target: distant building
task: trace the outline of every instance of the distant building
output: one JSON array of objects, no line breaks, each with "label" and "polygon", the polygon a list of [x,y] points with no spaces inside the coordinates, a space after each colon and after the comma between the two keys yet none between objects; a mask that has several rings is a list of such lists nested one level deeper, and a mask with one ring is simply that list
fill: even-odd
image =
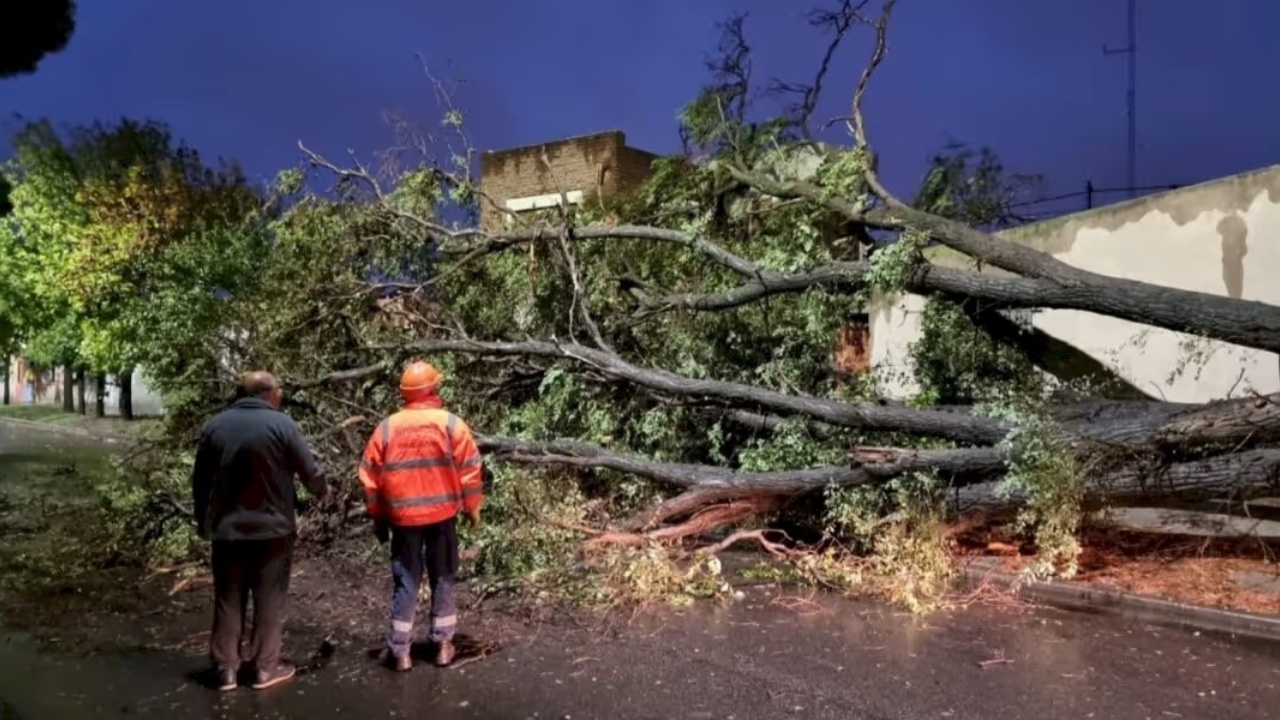
[{"label": "distant building", "polygon": [[658,155],[627,146],[624,132],[610,131],[521,147],[484,152],[481,157],[481,188],[489,200],[483,201],[481,225],[492,230],[501,229],[511,216],[507,212],[520,213],[556,207],[564,196],[570,204],[581,204],[586,198],[623,195],[638,190],[652,174],[652,166]]}]

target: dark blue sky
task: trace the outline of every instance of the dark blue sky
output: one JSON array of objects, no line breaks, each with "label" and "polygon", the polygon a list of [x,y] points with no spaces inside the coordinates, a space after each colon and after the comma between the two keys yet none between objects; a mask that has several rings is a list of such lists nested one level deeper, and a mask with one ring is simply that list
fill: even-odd
[{"label": "dark blue sky", "polygon": [[[77,31],[66,51],[47,59],[35,75],[0,82],[0,110],[67,123],[132,116],[162,119],[203,152],[239,158],[252,175],[264,177],[297,162],[297,139],[328,153],[370,152],[390,144],[382,112],[401,111],[433,123],[432,93],[414,53],[421,53],[442,75],[467,77],[460,97],[474,141],[480,148],[498,148],[614,128],[624,129],[632,145],[660,152],[678,149],[674,115],[704,81],[703,61],[716,42],[715,24],[734,11],[746,10],[760,78],[807,79],[822,51],[821,39],[803,23],[807,0],[484,0],[450,3],[398,0],[358,3],[347,0],[180,2],[172,0],[81,0]],[[1102,187],[1125,182],[1125,73],[1123,57],[1102,55],[1102,45],[1125,42],[1125,0],[901,0],[891,36],[891,51],[868,100],[869,122],[891,185],[909,193],[930,154],[952,138],[997,149],[1011,169],[1045,174],[1049,194],[1079,190],[1087,177]],[[1280,3],[1273,0],[1139,0],[1139,184],[1191,183],[1280,161],[1280,42]],[[820,118],[846,112],[850,86],[869,49],[863,34],[839,57]]]}]

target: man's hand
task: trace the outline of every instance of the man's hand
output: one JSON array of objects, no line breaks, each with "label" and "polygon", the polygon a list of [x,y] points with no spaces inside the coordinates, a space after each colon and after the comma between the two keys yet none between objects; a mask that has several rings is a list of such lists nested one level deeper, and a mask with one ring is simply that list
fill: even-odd
[{"label": "man's hand", "polygon": [[390,538],[390,532],[389,525],[384,521],[374,520],[374,532],[375,536],[381,544],[386,544]]},{"label": "man's hand", "polygon": [[471,528],[475,529],[479,527],[481,522],[480,509],[476,508],[465,513],[466,520]]}]

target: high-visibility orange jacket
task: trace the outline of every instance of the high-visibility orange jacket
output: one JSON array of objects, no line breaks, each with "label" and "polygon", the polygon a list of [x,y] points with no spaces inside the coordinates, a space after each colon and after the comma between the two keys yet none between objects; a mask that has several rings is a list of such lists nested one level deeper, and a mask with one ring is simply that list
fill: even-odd
[{"label": "high-visibility orange jacket", "polygon": [[359,477],[364,490],[367,509],[371,518],[401,527],[413,527],[441,522],[457,515],[460,509],[470,512],[482,504],[482,460],[469,427],[459,418],[441,407],[438,399],[410,405],[381,422],[368,441],[359,470]]}]

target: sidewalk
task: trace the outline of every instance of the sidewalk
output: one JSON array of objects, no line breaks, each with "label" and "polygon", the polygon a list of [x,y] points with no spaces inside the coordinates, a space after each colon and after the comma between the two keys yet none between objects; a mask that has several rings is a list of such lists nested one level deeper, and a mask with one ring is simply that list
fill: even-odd
[{"label": "sidewalk", "polygon": [[154,418],[144,418],[128,421],[115,417],[96,418],[91,416],[65,412],[60,407],[41,405],[9,405],[0,407],[0,424],[4,424],[72,436],[94,439],[110,443],[127,442],[138,438],[158,426],[160,421]]},{"label": "sidewalk", "polygon": [[1000,570],[1001,558],[981,557],[970,560],[964,572],[963,582],[973,589],[986,583],[1002,588],[1017,588],[1019,595],[1028,601],[1067,610],[1097,613],[1109,613],[1137,621],[1163,626],[1225,635],[1233,639],[1244,638],[1280,643],[1280,617],[1235,611],[1180,602],[1158,597],[1141,595],[1079,582],[1055,580],[1044,582],[1021,582],[1017,576]]}]

